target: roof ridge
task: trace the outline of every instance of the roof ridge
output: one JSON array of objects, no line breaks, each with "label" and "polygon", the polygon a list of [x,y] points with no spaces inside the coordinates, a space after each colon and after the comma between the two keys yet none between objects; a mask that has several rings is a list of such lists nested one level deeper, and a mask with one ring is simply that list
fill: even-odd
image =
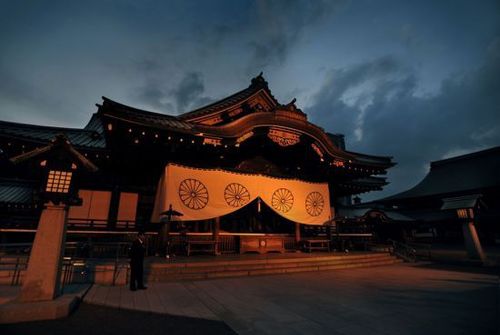
[{"label": "roof ridge", "polygon": [[178,118],[179,117],[174,115],[155,112],[150,111],[130,106],[116,101],[111,99],[104,96],[101,97],[104,102],[110,103],[116,105],[125,109],[130,109],[128,110],[139,112],[144,114],[148,114],[156,116],[164,117],[179,120]]},{"label": "roof ridge", "polygon": [[430,163],[430,167],[446,165],[447,164],[463,160],[466,160],[476,158],[476,157],[492,153],[492,152],[499,151],[500,153],[500,146],[497,146],[489,148],[478,151],[472,152],[465,154],[457,156],[451,157],[445,159],[433,161]]},{"label": "roof ridge", "polygon": [[344,150],[345,152],[357,155],[358,156],[369,158],[372,158],[377,159],[381,158],[389,160],[391,160],[395,157],[391,156],[374,155],[361,153],[349,150]]},{"label": "roof ridge", "polygon": [[249,86],[235,93],[206,105],[185,113],[181,114],[178,116],[181,120],[198,114],[215,106],[222,104],[226,101],[230,101],[233,98],[248,92],[250,93],[249,96],[258,92],[261,90],[265,90],[273,101],[278,105],[280,105],[269,89],[267,81],[263,77],[262,71],[258,76],[252,78],[251,82]]}]

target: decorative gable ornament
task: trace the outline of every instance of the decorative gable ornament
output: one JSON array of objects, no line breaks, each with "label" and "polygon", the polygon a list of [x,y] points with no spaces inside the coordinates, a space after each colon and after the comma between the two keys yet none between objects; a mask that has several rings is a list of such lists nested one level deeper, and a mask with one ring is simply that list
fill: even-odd
[{"label": "decorative gable ornament", "polygon": [[268,137],[274,142],[283,147],[291,146],[296,144],[300,142],[300,134],[295,132],[274,127],[271,127],[268,133]]}]

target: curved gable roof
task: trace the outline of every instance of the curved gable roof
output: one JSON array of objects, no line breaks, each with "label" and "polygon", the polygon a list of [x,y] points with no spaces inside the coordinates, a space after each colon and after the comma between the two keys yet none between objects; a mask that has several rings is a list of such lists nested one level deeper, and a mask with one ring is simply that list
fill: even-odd
[{"label": "curved gable roof", "polygon": [[273,107],[279,105],[278,101],[274,97],[269,89],[267,81],[263,77],[261,72],[257,77],[253,78],[250,85],[246,88],[238,92],[220,100],[192,111],[179,115],[178,118],[185,121],[194,122],[199,118],[208,116],[212,114],[217,114],[236,105],[241,104],[253,96],[260,95]]}]

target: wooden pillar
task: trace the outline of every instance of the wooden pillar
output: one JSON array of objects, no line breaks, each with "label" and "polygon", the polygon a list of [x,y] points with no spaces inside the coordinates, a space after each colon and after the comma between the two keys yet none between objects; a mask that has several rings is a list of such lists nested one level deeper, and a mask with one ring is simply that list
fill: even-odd
[{"label": "wooden pillar", "polygon": [[120,197],[120,191],[118,187],[115,187],[111,192],[111,196],[108,215],[108,220],[107,225],[108,229],[112,229],[112,230],[116,228],[117,222],[118,213]]},{"label": "wooden pillar", "polygon": [[219,253],[219,247],[218,247],[220,227],[220,217],[216,217],[215,220],[213,227],[213,232],[212,230],[213,235],[213,239],[216,243],[215,244],[215,254],[218,255]]},{"label": "wooden pillar", "polygon": [[61,287],[60,282],[65,241],[66,229],[67,205],[56,205],[49,203],[44,208],[41,215],[31,252],[26,273],[19,300],[23,302],[30,302],[51,300],[57,297],[61,291]]},{"label": "wooden pillar", "polygon": [[333,249],[332,246],[332,242],[333,238],[332,233],[332,229],[331,224],[328,224],[326,227],[326,232],[328,241],[328,251],[331,251]]},{"label": "wooden pillar", "polygon": [[170,221],[166,221],[168,222],[163,222],[159,231],[158,235],[157,248],[158,246],[157,253],[158,255],[163,256],[167,256],[169,253],[169,239]]},{"label": "wooden pillar", "polygon": [[296,248],[299,249],[300,247],[301,235],[300,228],[301,224],[296,222],[295,225],[295,238]]}]

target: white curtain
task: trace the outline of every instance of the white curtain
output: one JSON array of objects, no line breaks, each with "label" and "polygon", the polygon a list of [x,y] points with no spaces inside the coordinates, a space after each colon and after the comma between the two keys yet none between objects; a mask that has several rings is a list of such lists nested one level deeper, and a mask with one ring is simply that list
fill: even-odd
[{"label": "white curtain", "polygon": [[278,178],[255,174],[245,174],[216,169],[200,169],[172,164],[168,164],[159,182],[152,219],[153,222],[159,222],[161,212],[168,210],[171,204],[173,209],[184,215],[175,219],[184,221],[209,219],[225,215],[235,211],[245,206],[258,197],[278,214],[292,221],[304,224],[320,225],[331,219],[329,191],[327,183],[315,183],[292,179]]}]

